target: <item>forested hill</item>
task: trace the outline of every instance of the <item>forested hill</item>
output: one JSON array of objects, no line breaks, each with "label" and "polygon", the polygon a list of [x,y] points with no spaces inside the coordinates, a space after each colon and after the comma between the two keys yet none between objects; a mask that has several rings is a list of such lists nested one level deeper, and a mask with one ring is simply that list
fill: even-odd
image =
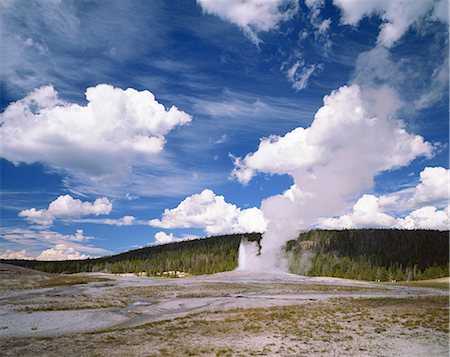
[{"label": "forested hill", "polygon": [[[286,247],[290,272],[315,276],[320,275],[371,280],[414,280],[448,276],[449,248],[449,232],[425,230],[358,229],[360,230],[318,230],[301,233],[298,238],[287,243]],[[111,256],[77,261],[60,261],[54,262],[9,260],[5,262],[48,272],[67,273],[105,271],[113,273],[145,273],[152,276],[159,275],[169,271],[178,271],[194,274],[207,274],[232,270],[237,267],[239,246],[241,239],[259,242],[261,238],[260,233],[228,235],[199,239],[143,248]]]},{"label": "forested hill", "polygon": [[365,229],[358,230],[321,230],[304,232],[295,240],[288,242],[286,249],[288,253],[290,271],[294,273],[315,276],[329,276],[365,280],[415,280],[437,278],[449,275],[449,231],[421,230]]},{"label": "forested hill", "polygon": [[151,276],[170,271],[178,271],[199,275],[234,270],[237,266],[239,245],[242,238],[252,241],[258,241],[262,238],[259,233],[243,234],[217,236],[199,239],[189,240],[161,245],[151,246],[122,253],[115,255],[92,259],[65,261],[43,261],[9,260],[3,262],[22,266],[52,273],[69,273],[106,271],[113,273],[139,273],[144,272]]}]

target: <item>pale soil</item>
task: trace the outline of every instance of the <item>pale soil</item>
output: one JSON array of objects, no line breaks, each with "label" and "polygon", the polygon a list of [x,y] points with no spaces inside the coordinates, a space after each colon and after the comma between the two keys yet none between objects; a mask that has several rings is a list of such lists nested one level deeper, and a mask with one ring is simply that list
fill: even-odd
[{"label": "pale soil", "polygon": [[[258,273],[232,272],[178,279],[170,279],[111,275],[107,274],[79,274],[71,276],[53,276],[7,267],[0,263],[0,354],[11,356],[62,355],[164,356],[203,355],[207,356],[272,355],[294,356],[303,355],[346,356],[448,356],[448,290],[414,286],[383,285],[329,278],[310,278],[284,273]],[[17,281],[32,289],[21,289]],[[85,282],[88,284],[70,285],[75,282]],[[59,281],[64,285],[54,286]]]}]

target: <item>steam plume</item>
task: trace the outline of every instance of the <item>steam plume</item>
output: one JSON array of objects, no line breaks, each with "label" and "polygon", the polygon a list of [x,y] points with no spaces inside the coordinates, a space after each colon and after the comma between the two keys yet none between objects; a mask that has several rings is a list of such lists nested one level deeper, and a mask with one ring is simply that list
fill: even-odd
[{"label": "steam plume", "polygon": [[[258,150],[235,160],[235,168],[232,174],[242,183],[247,183],[258,171],[273,174],[289,174],[295,183],[284,193],[270,197],[263,201],[261,207],[265,218],[269,223],[266,231],[263,236],[260,255],[255,256],[255,250],[245,246],[239,251],[247,256],[240,257],[240,267],[251,259],[253,270],[278,270],[285,271],[287,267],[282,248],[288,240],[296,238],[300,230],[314,227],[322,217],[334,216],[348,210],[357,198],[372,187],[374,178],[380,172],[406,165],[419,156],[431,156],[432,146],[420,136],[408,133],[401,121],[393,119],[397,101],[391,99],[396,93],[385,87],[371,91],[369,97],[356,85],[342,87],[324,98],[324,105],[318,110],[310,127],[306,128],[297,128],[282,137],[274,136],[261,140]],[[379,104],[384,102],[392,104],[380,111]],[[389,95],[390,100],[382,100]]]}]

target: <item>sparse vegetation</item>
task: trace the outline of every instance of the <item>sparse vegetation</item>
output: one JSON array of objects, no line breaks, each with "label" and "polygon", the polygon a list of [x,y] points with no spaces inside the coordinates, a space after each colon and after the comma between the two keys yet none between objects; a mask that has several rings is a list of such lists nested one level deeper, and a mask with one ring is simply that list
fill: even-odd
[{"label": "sparse vegetation", "polygon": [[56,276],[51,276],[50,278],[37,281],[36,280],[35,287],[38,288],[52,287],[54,286],[69,285],[86,284],[94,282],[104,282],[111,281],[108,277],[92,276],[87,276],[65,275],[58,275]]},{"label": "sparse vegetation", "polygon": [[[10,315],[0,322],[0,348],[4,356],[67,355],[93,355],[215,356],[290,355],[335,355],[350,356],[361,354],[378,355],[409,355],[418,348],[425,356],[429,350],[438,355],[445,355],[448,348],[448,296],[441,291],[411,288],[407,286],[346,283],[341,282],[313,283],[299,278],[297,283],[289,276],[275,274],[273,278],[232,272],[218,277],[212,282],[206,277],[167,280],[123,277],[89,285],[70,285],[76,280],[61,282],[45,290],[9,290],[2,299],[3,307]],[[5,280],[13,279],[16,268],[4,266]],[[68,277],[37,274],[47,279]],[[24,268],[19,268],[22,278],[28,277]],[[37,280],[32,270],[27,280]],[[228,280],[233,277],[244,278],[233,283]],[[412,346],[413,350],[404,350],[405,346]],[[103,322],[92,328],[98,320]],[[53,328],[61,321],[61,327]]]},{"label": "sparse vegetation", "polygon": [[415,287],[433,288],[434,289],[449,290],[449,279],[447,278],[441,278],[443,279],[438,279],[426,280],[418,281],[400,282],[394,283],[397,285]]},{"label": "sparse vegetation", "polygon": [[150,323],[139,327],[84,334],[75,337],[69,336],[65,337],[13,339],[1,342],[3,350],[16,355],[47,354],[70,354],[75,350],[82,355],[106,355],[113,349],[116,355],[191,356],[218,356],[292,354],[304,354],[327,355],[331,353],[348,356],[364,352],[379,354],[396,344],[395,336],[401,335],[405,343],[431,343],[429,339],[430,333],[446,347],[448,328],[448,300],[446,296],[428,296],[411,298],[377,298],[357,299],[341,298],[327,301],[288,306],[267,308],[237,309],[229,311],[202,312],[177,319]]}]

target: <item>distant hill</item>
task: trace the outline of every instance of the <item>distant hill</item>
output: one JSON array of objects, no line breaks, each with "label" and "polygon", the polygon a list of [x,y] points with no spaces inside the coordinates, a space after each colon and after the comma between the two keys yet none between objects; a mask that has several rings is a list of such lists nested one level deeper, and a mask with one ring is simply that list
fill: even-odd
[{"label": "distant hill", "polygon": [[[299,274],[316,276],[320,275],[369,280],[412,280],[427,279],[448,276],[449,248],[449,231],[424,230],[358,229],[360,230],[317,230],[301,233],[298,238],[287,243],[286,248],[290,271]],[[115,255],[92,259],[73,261],[31,261],[7,260],[3,262],[52,273],[68,273],[106,271],[113,273],[145,273],[151,276],[159,275],[171,271],[180,271],[192,274],[208,274],[236,269],[238,262],[238,250],[241,239],[258,242],[262,239],[260,233],[225,235],[142,248]]]}]

